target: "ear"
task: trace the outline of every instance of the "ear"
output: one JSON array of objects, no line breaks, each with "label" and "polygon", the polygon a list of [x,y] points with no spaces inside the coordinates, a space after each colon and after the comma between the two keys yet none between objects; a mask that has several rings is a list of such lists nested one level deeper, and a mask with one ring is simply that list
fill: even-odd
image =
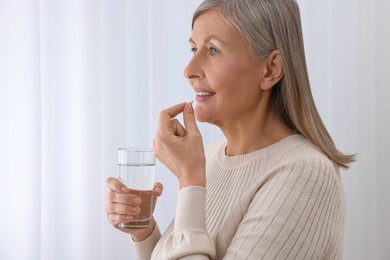
[{"label": "ear", "polygon": [[261,82],[261,87],[264,91],[265,90],[271,89],[274,85],[280,81],[284,74],[283,66],[281,57],[280,52],[279,50],[275,50],[265,59],[264,63],[263,76]]}]

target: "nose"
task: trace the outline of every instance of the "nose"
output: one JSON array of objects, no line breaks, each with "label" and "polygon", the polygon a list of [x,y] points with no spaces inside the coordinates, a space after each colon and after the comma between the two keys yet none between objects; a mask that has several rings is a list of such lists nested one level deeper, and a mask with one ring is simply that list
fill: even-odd
[{"label": "nose", "polygon": [[197,57],[197,53],[196,53],[189,62],[184,70],[184,76],[189,80],[199,79],[203,79],[205,76],[205,74],[202,68],[202,63],[199,57]]}]

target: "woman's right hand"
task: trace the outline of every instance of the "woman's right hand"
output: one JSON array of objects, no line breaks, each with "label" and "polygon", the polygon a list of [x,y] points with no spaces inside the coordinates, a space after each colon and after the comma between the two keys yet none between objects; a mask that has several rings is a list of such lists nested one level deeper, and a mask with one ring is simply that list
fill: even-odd
[{"label": "woman's right hand", "polygon": [[[110,223],[116,228],[131,235],[134,241],[138,242],[146,239],[153,232],[156,223],[153,217],[152,222],[148,228],[142,229],[130,229],[120,228],[117,224],[128,222],[132,220],[134,216],[140,214],[140,209],[141,199],[139,196],[132,194],[130,189],[129,189],[121,182],[117,179],[112,177],[107,179],[107,185],[110,190],[107,195],[106,208],[107,217]],[[155,206],[157,198],[162,195],[163,185],[160,183],[155,183],[153,190],[153,205],[152,210],[154,211]]]}]

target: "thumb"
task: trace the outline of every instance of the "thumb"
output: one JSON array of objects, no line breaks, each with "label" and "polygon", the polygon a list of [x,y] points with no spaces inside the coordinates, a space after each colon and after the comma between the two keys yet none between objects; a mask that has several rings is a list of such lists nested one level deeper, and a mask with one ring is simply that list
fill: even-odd
[{"label": "thumb", "polygon": [[195,117],[194,110],[191,102],[186,104],[183,110],[183,115],[185,127],[187,131],[191,133],[195,132],[199,132],[196,122]]}]

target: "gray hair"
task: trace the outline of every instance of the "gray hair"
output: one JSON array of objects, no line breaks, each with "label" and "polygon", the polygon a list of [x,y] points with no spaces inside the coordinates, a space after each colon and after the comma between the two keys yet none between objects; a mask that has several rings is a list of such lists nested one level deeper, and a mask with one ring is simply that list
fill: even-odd
[{"label": "gray hair", "polygon": [[279,50],[282,60],[284,72],[284,76],[273,88],[271,96],[272,107],[286,123],[295,131],[305,136],[336,164],[344,168],[348,168],[350,163],[354,161],[354,155],[345,155],[337,149],[330,135],[326,129],[319,115],[312,96],[305,57],[299,6],[295,0],[204,0],[196,10],[193,16],[192,27],[197,17],[210,10],[218,10],[227,23],[231,26],[247,40],[256,59],[262,60],[275,50]]}]

